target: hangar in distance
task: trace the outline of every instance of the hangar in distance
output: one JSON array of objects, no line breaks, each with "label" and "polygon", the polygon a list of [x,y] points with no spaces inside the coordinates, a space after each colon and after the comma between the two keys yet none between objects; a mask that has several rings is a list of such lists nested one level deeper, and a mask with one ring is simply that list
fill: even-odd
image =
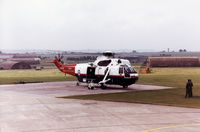
[{"label": "hangar in distance", "polygon": [[150,66],[151,67],[200,67],[200,58],[198,57],[148,57],[148,58],[145,63],[145,64]]}]

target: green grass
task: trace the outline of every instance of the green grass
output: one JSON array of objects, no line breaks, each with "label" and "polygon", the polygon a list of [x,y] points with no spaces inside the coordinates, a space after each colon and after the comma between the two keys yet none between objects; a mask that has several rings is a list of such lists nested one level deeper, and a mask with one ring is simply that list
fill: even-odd
[{"label": "green grass", "polygon": [[140,74],[140,78],[138,82],[140,84],[151,84],[155,85],[168,86],[180,88],[185,87],[185,86],[187,79],[192,79],[193,83],[197,86],[198,84],[200,87],[200,68],[154,68],[153,71],[153,73],[149,74]]},{"label": "green grass", "polygon": [[32,69],[33,70],[1,70],[0,73],[0,84],[10,84],[22,82],[44,82],[61,81],[66,81],[75,80],[75,77],[68,75],[64,76],[66,75],[64,74],[57,69],[45,69],[37,71]]},{"label": "green grass", "polygon": [[[157,90],[142,91],[138,91],[119,93],[100,94],[94,95],[90,95],[76,96],[64,97],[67,98],[93,100],[111,101],[135,103],[141,103],[154,104],[165,105],[178,106],[191,107],[200,108],[200,68],[153,68],[153,73],[149,74],[140,74],[140,78],[139,79],[138,84],[150,84],[154,85],[167,86],[174,87],[173,89]],[[193,93],[194,97],[192,98],[186,99],[184,98],[185,94],[185,86],[188,78],[191,78],[194,84]]]}]

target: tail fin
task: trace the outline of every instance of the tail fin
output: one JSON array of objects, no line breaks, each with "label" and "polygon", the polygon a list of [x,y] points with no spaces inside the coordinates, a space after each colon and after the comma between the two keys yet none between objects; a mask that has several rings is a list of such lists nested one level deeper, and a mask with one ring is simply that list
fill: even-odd
[{"label": "tail fin", "polygon": [[60,63],[56,57],[53,61],[49,61],[48,63],[54,63],[58,69],[62,72],[65,72],[63,70],[65,69],[61,67],[63,67],[63,64]]},{"label": "tail fin", "polygon": [[60,62],[56,57],[53,61],[47,63],[54,63],[56,66],[60,71],[66,73],[64,74],[69,74],[74,76],[75,74],[75,68],[76,64],[67,64],[69,65],[65,64],[65,65],[61,63]]}]

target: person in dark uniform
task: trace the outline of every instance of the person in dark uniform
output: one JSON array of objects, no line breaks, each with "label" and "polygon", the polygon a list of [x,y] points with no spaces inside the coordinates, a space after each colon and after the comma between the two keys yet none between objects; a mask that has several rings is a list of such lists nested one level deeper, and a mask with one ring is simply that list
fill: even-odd
[{"label": "person in dark uniform", "polygon": [[190,97],[192,97],[193,96],[192,91],[193,84],[191,80],[192,79],[188,79],[188,81],[186,85],[186,93],[185,98]]},{"label": "person in dark uniform", "polygon": [[78,70],[77,79],[77,84],[76,84],[78,87],[81,81],[80,70]]}]

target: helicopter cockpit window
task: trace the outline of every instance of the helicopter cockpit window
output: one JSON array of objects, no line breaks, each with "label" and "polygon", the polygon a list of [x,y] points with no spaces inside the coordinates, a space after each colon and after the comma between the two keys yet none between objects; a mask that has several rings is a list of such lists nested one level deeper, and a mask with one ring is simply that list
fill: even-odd
[{"label": "helicopter cockpit window", "polygon": [[135,69],[132,67],[130,67],[131,74],[132,73],[137,73]]},{"label": "helicopter cockpit window", "polygon": [[98,66],[108,66],[111,62],[111,60],[106,60],[98,62]]},{"label": "helicopter cockpit window", "polygon": [[118,64],[121,63],[122,63],[120,59],[118,60]]},{"label": "helicopter cockpit window", "polygon": [[125,72],[130,73],[137,73],[133,67],[128,67],[126,64],[124,67]]}]

